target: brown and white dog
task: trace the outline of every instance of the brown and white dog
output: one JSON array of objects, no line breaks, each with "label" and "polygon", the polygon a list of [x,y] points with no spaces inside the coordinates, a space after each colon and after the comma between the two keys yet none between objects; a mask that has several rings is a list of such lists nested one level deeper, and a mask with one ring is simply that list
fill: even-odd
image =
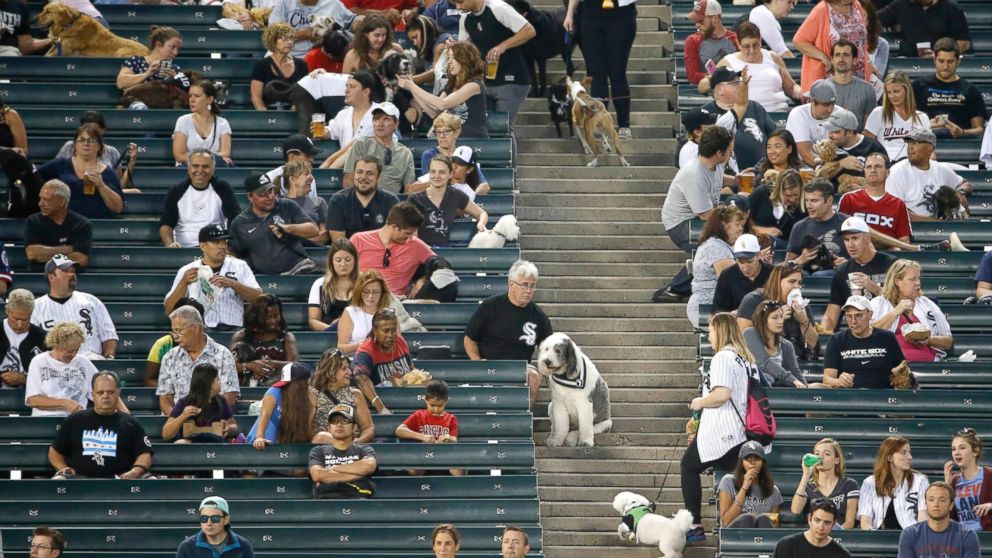
[{"label": "brown and white dog", "polygon": [[[61,56],[109,57],[126,58],[134,55],[145,56],[150,52],[147,47],[135,41],[119,37],[108,30],[93,18],[61,3],[48,3],[37,18],[38,22],[47,28],[53,41],[61,41]],[[50,56],[58,56],[58,47],[55,43],[45,55]]]},{"label": "brown and white dog", "polygon": [[619,139],[612,116],[603,103],[589,94],[585,86],[592,81],[588,76],[581,83],[573,81],[566,76],[566,83],[572,102],[572,119],[585,152],[593,155],[593,159],[586,165],[590,167],[598,167],[598,161],[601,151],[600,143],[595,138],[594,132],[599,129],[604,148],[608,152],[613,152],[617,154],[623,166],[631,166],[620,150]]}]

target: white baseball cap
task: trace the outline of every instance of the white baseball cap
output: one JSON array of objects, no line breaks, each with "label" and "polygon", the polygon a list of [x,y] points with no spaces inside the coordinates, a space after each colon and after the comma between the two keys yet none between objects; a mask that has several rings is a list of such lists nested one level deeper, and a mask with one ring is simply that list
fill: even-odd
[{"label": "white baseball cap", "polygon": [[754,257],[761,249],[760,244],[756,236],[751,234],[742,234],[737,239],[733,247],[733,251],[735,258],[739,258],[748,259]]},{"label": "white baseball cap", "polygon": [[843,307],[844,310],[849,307],[853,307],[859,310],[870,310],[870,303],[869,299],[863,296],[859,295],[855,295],[848,297]]},{"label": "white baseball cap", "polygon": [[398,120],[399,120],[400,116],[399,110],[393,103],[389,102],[383,102],[381,103],[373,104],[372,109],[372,113],[374,116],[377,111],[383,112],[388,115]]},{"label": "white baseball cap", "polygon": [[841,234],[848,233],[870,233],[870,229],[866,223],[862,218],[854,216],[848,218],[842,223],[841,230]]}]

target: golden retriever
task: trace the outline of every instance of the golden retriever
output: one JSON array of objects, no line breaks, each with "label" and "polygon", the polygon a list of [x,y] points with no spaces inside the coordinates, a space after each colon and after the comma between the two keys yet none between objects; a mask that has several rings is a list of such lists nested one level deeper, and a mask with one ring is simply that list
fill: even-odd
[{"label": "golden retriever", "polygon": [[[93,18],[61,3],[48,3],[37,18],[39,23],[48,28],[50,37],[55,41],[61,40],[62,56],[114,57],[119,58],[126,58],[134,55],[145,56],[149,54],[149,49],[140,43],[114,35]],[[45,55],[50,56],[58,56],[58,47],[55,43]]]}]

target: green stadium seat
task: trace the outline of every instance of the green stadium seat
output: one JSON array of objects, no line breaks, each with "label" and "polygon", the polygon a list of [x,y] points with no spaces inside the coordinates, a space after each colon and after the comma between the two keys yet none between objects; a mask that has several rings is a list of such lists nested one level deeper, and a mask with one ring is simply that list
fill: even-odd
[{"label": "green stadium seat", "polygon": [[[523,361],[499,360],[474,361],[460,360],[437,360],[415,359],[416,368],[430,372],[433,378],[445,381],[450,384],[507,385],[521,385],[525,378],[525,366]],[[124,383],[123,387],[139,387],[143,385],[147,362],[144,358],[134,359],[120,359],[100,362],[100,369],[114,371]]]},{"label": "green stadium seat", "polygon": [[[95,247],[90,254],[90,270],[104,272],[114,272],[125,271],[131,273],[138,268],[147,273],[161,272],[174,274],[177,269],[200,255],[199,249],[175,249],[160,247]],[[455,270],[461,273],[506,273],[514,261],[519,258],[519,248],[488,249],[440,248],[434,251],[447,259]],[[15,270],[26,269],[28,265],[23,247],[7,247],[7,255],[11,265]],[[322,262],[326,257],[326,247],[307,249],[308,254],[318,262]],[[316,276],[309,276],[312,281]]]},{"label": "green stadium seat", "polygon": [[[923,269],[924,280],[931,276],[969,277],[973,276],[983,255],[982,251],[973,250],[969,252],[951,252],[935,251],[913,252],[890,252],[894,257],[909,259],[920,263]],[[774,263],[781,263],[785,258],[785,250],[776,250],[774,254]]]},{"label": "green stadium seat", "polygon": [[959,431],[965,426],[975,428],[983,437],[992,433],[992,421],[973,417],[947,418],[890,418],[857,421],[845,418],[823,417],[809,418],[783,417],[776,419],[777,424],[776,441],[799,442],[803,441],[813,443],[823,438],[825,432],[837,440],[871,440],[880,441],[890,436],[902,436],[908,438],[914,446],[918,444],[922,445],[943,446],[948,444],[955,433]]},{"label": "green stadium seat", "polygon": [[[975,288],[973,277],[961,277],[927,276],[922,277],[922,290],[927,296],[945,301],[950,301],[957,303],[970,296],[974,296]],[[804,277],[802,290],[805,297],[815,302],[825,304],[829,298],[831,278],[815,277]]]},{"label": "green stadium seat", "polygon": [[[877,440],[866,439],[860,440],[840,439],[844,454],[847,475],[861,480],[871,472],[880,444],[884,437]],[[942,476],[943,466],[950,457],[950,437],[938,446],[930,445],[916,444],[910,439],[913,457],[913,468],[930,476],[940,471]],[[780,442],[775,440],[772,453],[767,455],[767,462],[773,471],[782,470],[800,470],[800,465],[803,455],[811,451],[813,443],[787,442]],[[796,486],[785,487],[788,491]]]},{"label": "green stadium seat", "polygon": [[[455,468],[531,470],[534,465],[534,444],[528,442],[439,444],[435,445],[390,443],[374,444],[380,469],[446,469]],[[153,470],[159,472],[213,469],[233,469],[258,468],[268,470],[288,470],[305,468],[312,444],[284,444],[272,447],[273,451],[260,452],[247,444],[155,444]],[[0,450],[0,471],[18,470],[49,472],[51,468],[47,460],[48,444],[10,444]]]},{"label": "green stadium seat", "polygon": [[869,416],[885,414],[906,415],[918,417],[951,417],[961,416],[978,417],[985,416],[992,408],[992,390],[921,390],[857,389],[813,389],[771,388],[768,392],[771,407],[776,416],[803,415],[807,413],[844,413],[850,415]]},{"label": "green stadium seat", "polygon": [[[517,411],[527,410],[529,406],[526,387],[506,386],[485,386],[465,387],[455,386],[450,388],[450,398],[448,407],[452,412]],[[388,407],[398,412],[409,412],[423,408],[423,390],[419,388],[393,388],[379,388],[379,394]],[[125,387],[121,396],[133,414],[159,414],[159,398],[155,394],[155,388],[133,387]],[[11,413],[29,414],[30,410],[24,404],[24,389],[5,389],[0,392],[0,412]],[[242,387],[238,410],[243,407],[245,412],[251,401],[262,399],[266,389],[261,387]]]},{"label": "green stadium seat", "polygon": [[[198,26],[215,27],[217,20],[222,17],[221,6],[183,6],[153,5],[101,4],[100,11],[104,17],[112,26],[125,25],[142,26],[146,28],[151,25],[161,25],[164,21],[175,27],[187,27]],[[33,8],[40,13],[40,7]]]},{"label": "green stadium seat", "polygon": [[[988,375],[989,369],[988,364],[984,362],[965,363],[954,361],[948,362],[920,363],[912,363],[912,369],[920,384],[923,389],[986,388],[992,387],[992,376]],[[812,383],[822,381],[823,362],[802,362],[800,366],[808,382]],[[703,365],[708,369],[709,364],[707,360]]]},{"label": "green stadium seat", "polygon": [[[233,505],[239,524],[303,526],[314,524],[332,525],[336,527],[356,527],[368,524],[390,525],[447,521],[458,517],[458,526],[482,523],[509,523],[536,524],[539,520],[538,499],[488,499],[477,500],[464,498],[411,500],[396,500],[380,499],[377,494],[375,499],[331,502],[311,499],[291,500],[242,500]],[[165,527],[188,527],[198,513],[188,501],[90,501],[84,506],[72,506],[61,500],[10,502],[0,508],[0,524],[24,524],[30,522],[47,525],[72,525],[102,527],[137,527],[142,526]]]},{"label": "green stadium seat", "polygon": [[[104,302],[162,302],[166,293],[171,289],[176,271],[170,273],[126,275],[90,272],[80,275],[78,288],[99,298]],[[311,286],[318,276],[277,276],[259,275],[255,277],[265,292],[279,295],[283,303],[307,301]],[[460,274],[459,300],[470,301],[483,299],[494,294],[501,294],[507,291],[507,281],[505,276],[494,275],[482,276]],[[39,295],[48,291],[47,277],[42,273],[16,273],[16,285]]]},{"label": "green stadium seat", "polygon": [[[232,143],[232,157],[236,163],[250,163],[256,166],[269,165],[273,167],[282,163],[283,159],[281,142],[271,139],[254,139],[250,130],[239,131],[235,128]],[[172,140],[164,138],[145,138],[135,135],[129,138],[124,138],[122,142],[130,140],[138,145],[139,160],[151,165],[166,165],[174,161],[172,153]],[[505,167],[510,165],[510,141],[506,138],[472,140],[472,145],[477,155],[478,161],[484,166],[501,166]],[[29,139],[29,149],[32,160],[40,163],[54,158],[66,140],[66,136],[50,137],[32,135]],[[406,139],[401,142],[413,151],[415,161],[419,161],[422,152],[436,145],[436,141],[425,139]],[[326,154],[334,153],[339,147],[336,141],[329,140],[317,142],[317,146]],[[0,60],[0,72],[4,62]]]},{"label": "green stadium seat", "polygon": [[[501,410],[498,415],[493,412],[485,413],[458,413],[459,438],[462,442],[483,439],[516,440],[526,440],[532,437],[532,415],[528,412],[514,412]],[[0,442],[18,441],[23,442],[51,442],[64,419],[57,417],[1,416],[0,423]],[[376,428],[376,440],[386,442],[398,442],[394,435],[395,429],[407,418],[408,414],[398,413],[391,415],[375,415],[374,420]],[[136,415],[147,433],[154,441],[162,441],[161,431],[168,417],[157,415]],[[247,433],[258,417],[250,415],[235,415],[240,431]]]},{"label": "green stadium seat", "polygon": [[[756,529],[725,529],[720,529],[720,548],[719,555],[726,558],[752,558],[756,556],[771,556],[778,541],[787,536],[804,530],[804,528]],[[838,541],[853,555],[859,557],[873,556],[878,557],[895,557],[898,551],[900,531],[896,530],[862,531],[858,530],[846,530],[832,533],[832,538]],[[992,533],[983,533],[979,532],[980,545],[988,549],[992,543]]]},{"label": "green stadium seat", "polygon": [[[261,499],[276,500],[304,499],[312,497],[312,483],[308,478],[281,478],[237,479],[167,479],[131,481],[92,479],[65,481],[39,480],[0,480],[0,501],[14,502],[28,499],[77,501],[106,500],[126,501],[147,500],[172,501],[194,501],[213,494],[222,495],[230,501]],[[445,476],[417,477],[394,476],[377,479],[376,498],[403,499],[436,498],[483,498],[496,499],[537,497],[536,477],[529,475],[505,475],[497,477],[474,475],[458,477]]]},{"label": "green stadium seat", "polygon": [[[981,359],[992,357],[992,346],[988,346],[988,335],[982,334],[954,334],[954,346],[947,352],[948,356],[958,356],[970,350],[974,351],[977,357]],[[700,349],[700,354],[705,357],[712,356],[713,352],[707,341],[703,343],[701,338]],[[819,339],[820,346],[825,348],[830,336],[820,334]]]},{"label": "green stadium seat", "polygon": [[[958,334],[965,332],[992,332],[992,307],[981,305],[944,304],[941,307],[944,312],[953,333]],[[810,306],[816,323],[821,322],[825,313],[826,304],[814,304]],[[705,323],[710,315],[710,305],[700,305],[700,317],[701,327],[705,327]]]}]

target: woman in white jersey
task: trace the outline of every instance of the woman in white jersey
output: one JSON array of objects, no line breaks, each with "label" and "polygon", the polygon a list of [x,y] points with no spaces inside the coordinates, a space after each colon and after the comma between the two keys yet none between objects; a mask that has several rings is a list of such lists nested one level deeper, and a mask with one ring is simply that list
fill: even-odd
[{"label": "woman in white jersey", "polygon": [[929,483],[926,475],[912,469],[912,455],[909,440],[899,436],[885,438],[879,449],[873,469],[873,475],[866,478],[862,483],[858,508],[858,515],[861,529],[866,530],[891,529],[905,529],[919,522],[927,520],[925,493]]},{"label": "woman in white jersey", "polygon": [[917,110],[911,80],[904,71],[893,71],[884,78],[884,91],[881,105],[872,110],[865,123],[864,135],[879,142],[885,148],[892,163],[907,157],[906,144],[903,138],[914,128],[931,129],[929,117],[923,112]]},{"label": "woman in white jersey", "polygon": [[710,317],[708,338],[716,353],[712,360],[708,375],[704,380],[701,397],[694,398],[689,406],[694,413],[700,413],[698,427],[681,461],[681,472],[683,499],[686,507],[694,516],[694,525],[687,535],[688,542],[699,542],[705,538],[701,515],[702,488],[699,475],[711,466],[721,470],[730,470],[737,464],[739,447],[746,442],[744,425],[738,413],[746,409],[748,379],[752,377],[757,378],[758,370],[732,314],[723,312]]}]

